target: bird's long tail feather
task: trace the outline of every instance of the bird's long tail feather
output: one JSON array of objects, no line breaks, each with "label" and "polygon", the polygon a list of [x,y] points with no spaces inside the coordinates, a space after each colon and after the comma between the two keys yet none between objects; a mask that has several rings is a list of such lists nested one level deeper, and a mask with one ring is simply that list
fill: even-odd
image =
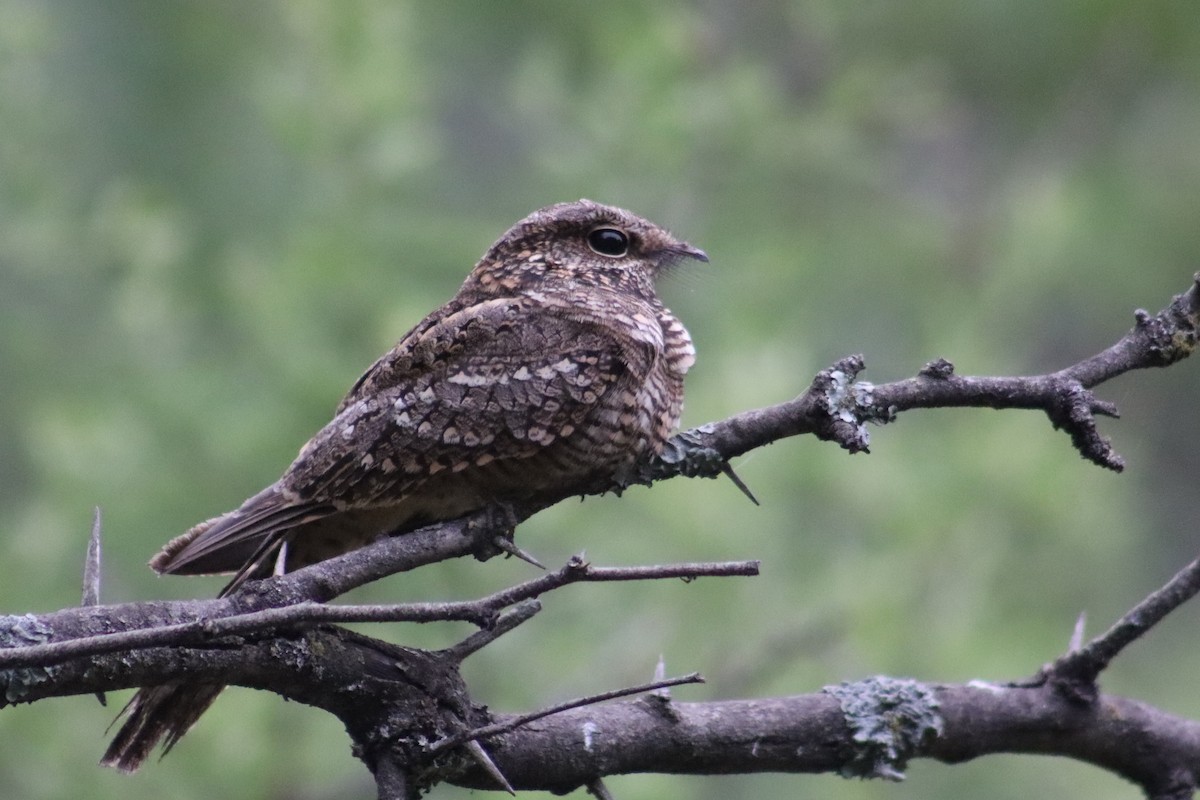
[{"label": "bird's long tail feather", "polygon": [[223,690],[223,685],[174,682],[168,684],[140,689],[121,713],[127,717],[106,751],[100,763],[127,773],[135,772],[145,761],[161,740],[164,756],[192,726]]}]

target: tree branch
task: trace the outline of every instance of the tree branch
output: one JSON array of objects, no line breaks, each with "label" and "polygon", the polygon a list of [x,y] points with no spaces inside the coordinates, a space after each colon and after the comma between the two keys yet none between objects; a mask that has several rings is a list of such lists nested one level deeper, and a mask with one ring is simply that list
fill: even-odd
[{"label": "tree branch", "polygon": [[[1200,726],[1132,700],[1104,695],[1087,707],[1078,706],[1050,687],[1021,687],[978,683],[927,688],[939,721],[938,735],[889,751],[878,740],[904,718],[881,705],[873,735],[865,735],[862,715],[849,712],[850,701],[827,692],[789,697],[698,703],[663,702],[646,698],[563,712],[484,742],[499,769],[516,789],[563,792],[589,783],[594,777],[642,772],[693,774],[738,774],[762,772],[839,773],[849,777],[901,778],[909,760],[924,757],[952,764],[998,753],[1032,753],[1069,757],[1108,769],[1144,787],[1150,797],[1191,796],[1195,768],[1200,765]],[[447,780],[467,788],[491,788],[490,780],[477,769],[469,766]],[[851,686],[849,696],[870,696],[893,679],[875,678]]]},{"label": "tree branch", "polygon": [[[978,681],[965,685],[927,685],[916,681],[879,677],[827,688],[820,694],[770,699],[680,704],[657,695],[626,703],[565,711],[545,720],[534,731],[518,728],[486,740],[496,765],[514,788],[559,791],[587,785],[598,776],[647,771],[698,774],[763,772],[837,772],[848,777],[901,779],[911,758],[930,758],[952,764],[996,753],[1032,753],[1070,757],[1108,770],[1140,785],[1151,800],[1191,799],[1200,781],[1200,723],[1183,719],[1137,701],[1100,693],[1094,681],[1119,652],[1200,591],[1199,558],[1121,617],[1107,632],[1056,660],[1033,680],[1001,684]],[[478,774],[471,768],[446,779],[468,787],[478,787]],[[492,724],[503,731],[505,716]]]},{"label": "tree branch", "polygon": [[460,733],[433,743],[428,749],[429,755],[436,755],[442,751],[456,747],[467,742],[502,734],[540,719],[566,711],[636,694],[642,694],[685,684],[703,683],[704,679],[696,672],[688,675],[667,679],[658,679],[646,684],[619,689],[579,698],[536,711],[512,717],[478,728]]},{"label": "tree branch", "polygon": [[[539,595],[573,582],[757,574],[757,562],[600,568],[575,558],[562,568],[472,602],[334,607],[323,604],[349,590],[393,573],[450,558],[520,552],[508,540],[512,526],[542,509],[533,506],[494,509],[392,538],[278,578],[250,583],[234,596],[217,600],[100,606],[98,516],[85,571],[83,606],[43,615],[0,618],[0,704],[180,680],[256,687],[325,709],[345,722],[357,752],[376,777],[380,797],[407,800],[442,779],[480,788],[543,788],[561,792],[581,785],[603,797],[602,775],[641,771],[678,772],[836,771],[860,776],[899,778],[910,758],[932,758],[952,763],[996,752],[1054,753],[1094,763],[1138,783],[1154,799],[1191,797],[1200,769],[1200,726],[1132,700],[1101,694],[1094,681],[1120,651],[1200,589],[1200,563],[1194,563],[1101,636],[1057,660],[1030,682],[936,686],[882,677],[828,688],[823,693],[771,699],[681,704],[659,694],[635,700],[503,717],[474,706],[457,670],[463,659],[535,614]],[[1196,348],[1200,282],[1154,316],[1138,311],[1134,328],[1107,350],[1058,372],[1029,377],[958,377],[948,361],[934,360],[913,377],[880,386],[857,380],[864,360],[852,355],[821,371],[799,398],[680,433],[665,451],[613,485],[606,481],[563,488],[561,500],[679,476],[713,477],[728,471],[729,459],[788,436],[810,433],[858,453],[870,445],[866,424],[891,422],[902,411],[918,408],[972,407],[1039,409],[1068,434],[1085,459],[1116,470],[1124,464],[1096,429],[1095,416],[1117,416],[1117,407],[1092,395],[1092,387],[1130,370],[1170,365]],[[326,625],[330,622],[464,619],[485,628],[444,651],[429,652],[392,645]]]},{"label": "tree branch", "polygon": [[[644,567],[594,567],[575,555],[562,569],[474,601],[336,606],[307,602],[243,612],[246,600],[240,596],[204,601],[185,601],[71,609],[38,618],[41,641],[0,649],[0,668],[58,664],[73,658],[167,646],[199,646],[232,636],[305,627],[323,623],[468,621],[481,626],[492,625],[502,609],[572,583],[682,578],[689,581],[702,576],[757,576],[758,561],[675,564]],[[108,630],[124,625],[132,626],[119,632],[84,635],[53,642],[62,631],[102,627]],[[163,625],[163,615],[186,621]],[[153,609],[154,614],[138,619],[144,609]],[[17,630],[25,618],[11,618]]]},{"label": "tree branch", "polygon": [[1064,429],[1084,458],[1119,472],[1124,462],[1095,428],[1095,415],[1117,416],[1116,405],[1096,399],[1089,389],[1128,371],[1172,365],[1195,352],[1200,324],[1200,276],[1197,272],[1192,286],[1155,316],[1139,309],[1135,314],[1136,326],[1111,346],[1092,357],[1054,373],[1023,377],[964,377],[954,375],[954,365],[942,358],[929,363],[915,377],[879,385],[855,380],[866,364],[861,356],[850,356],[821,371],[805,393],[786,403],[746,412],[678,434],[662,458],[643,467],[637,479],[646,483],[678,475],[717,476],[720,463],[783,438],[808,433],[836,442],[851,453],[867,451],[870,441],[866,423],[887,424],[901,412],[917,408],[978,407],[997,409],[1041,409],[1056,428]]},{"label": "tree branch", "polygon": [[1052,682],[1072,696],[1088,698],[1096,694],[1095,682],[1099,675],[1123,649],[1146,633],[1167,615],[1200,592],[1200,559],[1196,559],[1178,573],[1164,586],[1152,593],[1127,613],[1104,633],[1081,647],[1073,649],[1045,669],[1041,678]]}]

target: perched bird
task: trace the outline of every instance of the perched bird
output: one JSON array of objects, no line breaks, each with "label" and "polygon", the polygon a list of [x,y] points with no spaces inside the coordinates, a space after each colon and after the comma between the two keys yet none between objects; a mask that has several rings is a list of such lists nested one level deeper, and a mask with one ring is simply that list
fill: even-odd
[{"label": "perched bird", "polygon": [[[356,382],[330,421],[304,447],[280,479],[232,511],[202,523],[168,543],[149,563],[159,573],[192,574],[234,573],[224,595],[250,579],[293,570],[430,523],[457,518],[497,503],[554,499],[566,489],[600,479],[620,479],[640,458],[659,453],[680,419],[684,375],[695,360],[688,331],[657,297],[654,281],[663,269],[687,258],[707,261],[705,253],[625,210],[582,200],[545,207],[522,219],[489,248],[451,301],[426,316]],[[221,686],[179,682],[141,689],[127,708],[129,715],[101,763],[133,772],[161,739],[169,750],[216,697]]]}]

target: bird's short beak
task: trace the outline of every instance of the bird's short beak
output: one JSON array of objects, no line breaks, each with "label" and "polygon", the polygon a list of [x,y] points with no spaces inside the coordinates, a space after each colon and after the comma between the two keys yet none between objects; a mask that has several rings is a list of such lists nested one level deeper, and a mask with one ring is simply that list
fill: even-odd
[{"label": "bird's short beak", "polygon": [[677,257],[681,258],[688,257],[703,262],[708,262],[709,258],[703,250],[692,246],[686,243],[682,243],[677,247],[672,250]]}]

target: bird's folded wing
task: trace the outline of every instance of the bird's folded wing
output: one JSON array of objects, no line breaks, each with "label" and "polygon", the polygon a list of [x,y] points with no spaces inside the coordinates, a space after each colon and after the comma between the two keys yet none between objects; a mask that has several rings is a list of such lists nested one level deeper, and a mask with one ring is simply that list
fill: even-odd
[{"label": "bird's folded wing", "polygon": [[[198,574],[239,570],[234,582],[259,569],[275,553],[290,529],[339,512],[385,506],[416,492],[438,473],[452,474],[498,461],[526,458],[588,426],[594,415],[634,413],[634,390],[650,367],[648,349],[616,339],[606,327],[554,315],[509,298],[460,310],[414,330],[368,372],[343,403],[340,413],[308,442],[283,477],[233,511],[203,523],[168,543],[150,564],[159,572]],[[620,419],[599,421],[609,430],[620,426]],[[614,402],[613,391],[627,393],[626,403]]]},{"label": "bird's folded wing", "polygon": [[[584,428],[597,415],[636,414],[636,392],[652,365],[652,349],[638,342],[622,340],[604,325],[552,313],[543,306],[511,298],[491,301],[449,315],[436,324],[414,331],[373,367],[344,402],[340,414],[307,443],[279,485],[301,501],[344,509],[368,507],[406,494],[442,471],[457,472],[501,460],[526,458]],[[602,420],[605,430],[618,430],[622,420]]]}]

